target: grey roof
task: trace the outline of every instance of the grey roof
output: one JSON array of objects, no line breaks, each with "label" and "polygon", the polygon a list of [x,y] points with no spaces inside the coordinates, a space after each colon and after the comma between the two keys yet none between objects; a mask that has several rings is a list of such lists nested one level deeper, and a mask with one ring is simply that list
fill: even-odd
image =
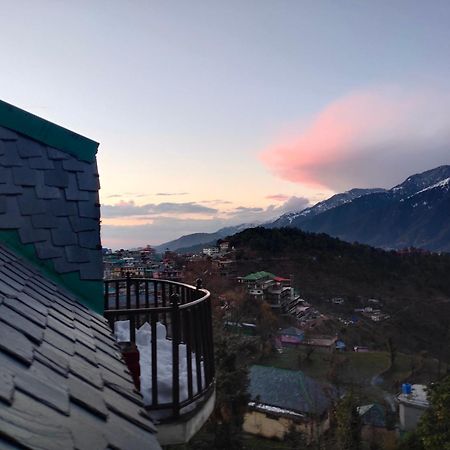
[{"label": "grey roof", "polygon": [[253,365],[250,370],[250,381],[249,392],[252,400],[256,402],[289,410],[300,413],[313,414],[323,414],[330,405],[331,401],[335,394],[333,389],[324,386],[317,382],[300,371],[295,371],[265,366]]},{"label": "grey roof", "polygon": [[0,230],[18,230],[22,244],[33,244],[40,259],[54,261],[56,272],[63,273],[77,271],[84,280],[102,280],[102,266],[99,262],[101,253],[99,220],[100,210],[98,193],[99,185],[99,177],[96,164],[80,160],[69,154],[44,145],[16,132],[0,126]]},{"label": "grey roof", "polygon": [[0,448],[21,448],[53,450],[69,449],[92,450],[109,448],[116,449],[160,449],[154,434],[154,426],[143,408],[141,397],[136,391],[105,319],[77,302],[77,298],[48,280],[29,264],[0,244]]}]

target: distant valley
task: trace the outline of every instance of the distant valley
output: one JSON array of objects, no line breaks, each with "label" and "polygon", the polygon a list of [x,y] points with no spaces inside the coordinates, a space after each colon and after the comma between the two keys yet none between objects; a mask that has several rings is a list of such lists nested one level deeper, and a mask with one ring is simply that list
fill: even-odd
[{"label": "distant valley", "polygon": [[[402,183],[388,190],[381,188],[360,189],[356,188],[333,196],[301,211],[287,213],[270,223],[262,225],[266,228],[274,228],[291,227],[317,233],[325,233],[349,242],[358,242],[386,249],[398,249],[412,247],[434,251],[450,252],[450,165],[445,165],[409,177]],[[200,251],[203,246],[212,245],[218,240],[255,226],[255,224],[242,224],[237,226],[223,228],[213,233],[197,233],[184,236],[156,247],[158,253],[168,249],[183,253]]]}]

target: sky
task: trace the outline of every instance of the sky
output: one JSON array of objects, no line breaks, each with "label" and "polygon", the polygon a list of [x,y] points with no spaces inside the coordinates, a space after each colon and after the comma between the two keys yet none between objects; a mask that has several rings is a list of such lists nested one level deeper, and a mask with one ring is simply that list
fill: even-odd
[{"label": "sky", "polygon": [[242,223],[262,223],[289,211],[299,210],[339,192],[356,187],[392,187],[410,175],[450,162],[450,1],[380,0],[158,0],[80,0],[73,2],[50,0],[0,0],[2,23],[0,30],[0,98],[99,142],[98,163],[101,177],[102,245],[114,248],[158,244],[192,232],[212,232],[222,227]]}]

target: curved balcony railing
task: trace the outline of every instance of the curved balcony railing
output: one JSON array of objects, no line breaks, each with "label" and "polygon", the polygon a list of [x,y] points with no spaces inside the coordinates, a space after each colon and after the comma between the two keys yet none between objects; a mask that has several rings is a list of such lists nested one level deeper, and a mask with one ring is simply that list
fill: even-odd
[{"label": "curved balcony railing", "polygon": [[[199,404],[212,392],[214,380],[214,358],[210,292],[201,288],[201,280],[197,280],[197,287],[182,283],[158,279],[134,278],[129,277],[122,279],[105,280],[104,285],[105,316],[113,329],[116,321],[129,321],[130,343],[136,343],[136,330],[146,323],[150,324],[151,368],[143,368],[141,354],[141,387],[145,380],[150,387],[150,394],[147,398],[146,409],[155,412],[160,419],[175,419],[186,413],[190,413]],[[171,380],[163,377],[159,365],[163,364],[159,359],[163,359],[158,341],[157,327],[165,326],[166,334],[163,344],[171,349]],[[171,388],[171,400],[167,401],[167,385]],[[145,373],[150,374],[151,381],[142,379]],[[165,388],[165,400],[161,398]]]}]

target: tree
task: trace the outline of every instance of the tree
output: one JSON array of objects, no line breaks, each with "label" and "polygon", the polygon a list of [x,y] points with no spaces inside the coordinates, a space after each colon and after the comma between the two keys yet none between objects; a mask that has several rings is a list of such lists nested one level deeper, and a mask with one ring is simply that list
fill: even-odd
[{"label": "tree", "polygon": [[243,418],[249,399],[247,389],[249,381],[248,376],[247,358],[245,357],[247,350],[242,347],[243,342],[241,337],[234,335],[229,335],[219,332],[216,336],[216,399],[216,406],[212,423],[212,427],[214,434],[214,441],[211,448],[219,450],[238,450],[242,448],[242,430]]},{"label": "tree", "polygon": [[428,392],[428,397],[430,404],[429,408],[422,417],[417,429],[417,434],[423,446],[424,450],[450,450],[450,375],[440,381],[430,386]]},{"label": "tree", "polygon": [[336,417],[335,442],[336,448],[340,450],[361,450],[361,422],[359,414],[357,410],[357,404],[354,395],[350,393],[337,403],[335,419]]},{"label": "tree", "polygon": [[390,359],[390,364],[391,368],[393,367],[397,354],[397,349],[394,343],[394,341],[392,337],[390,335],[387,340],[387,348],[389,353]]}]

